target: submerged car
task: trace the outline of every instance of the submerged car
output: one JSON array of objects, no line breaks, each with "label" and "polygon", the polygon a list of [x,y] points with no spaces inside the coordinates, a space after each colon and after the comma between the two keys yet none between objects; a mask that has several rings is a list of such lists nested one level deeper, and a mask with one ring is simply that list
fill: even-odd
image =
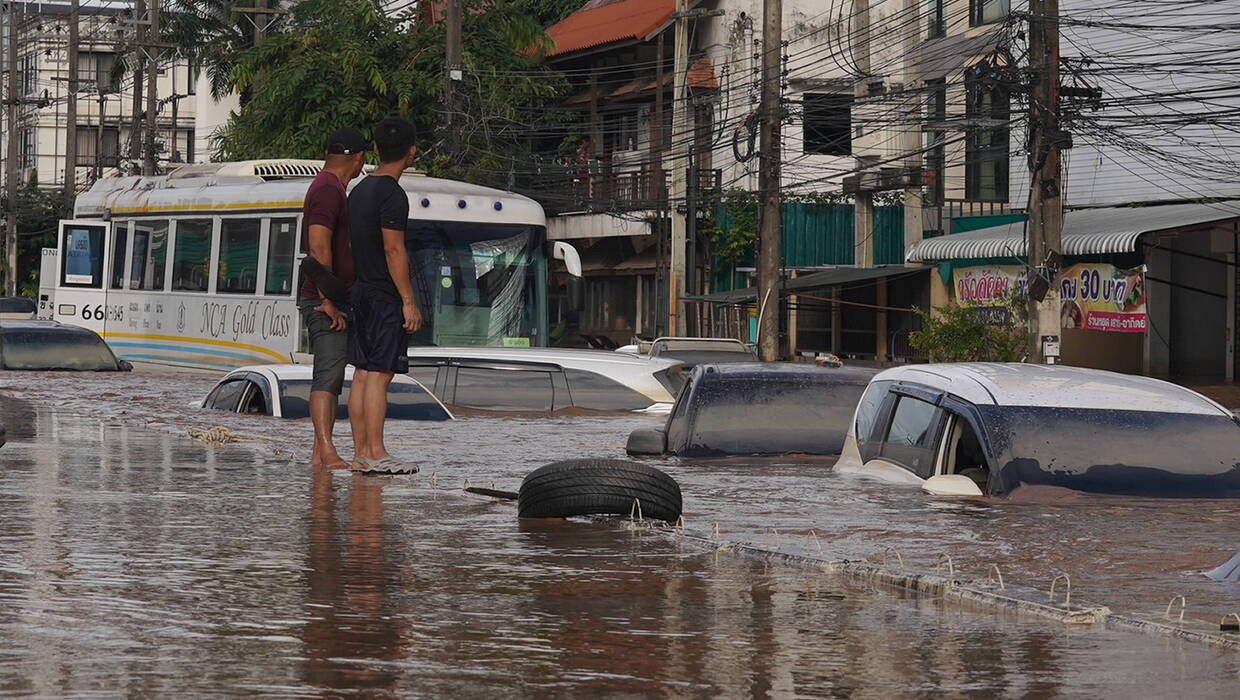
[{"label": "submerged car", "polygon": [[494,411],[529,411],[546,412],[572,408],[606,411],[661,410],[669,409],[680,384],[680,361],[639,357],[607,351],[543,348],[436,347],[409,347],[409,374],[450,405],[465,408]]},{"label": "submerged car", "polygon": [[[238,413],[296,419],[309,417],[309,401],[312,377],[312,367],[308,365],[261,365],[238,368],[224,376],[201,403],[201,407]],[[419,382],[407,376],[396,375],[389,388],[387,417],[392,419],[438,421],[454,419],[451,412]],[[347,403],[354,369],[350,366],[346,370],[345,386],[339,399],[338,417],[347,417]]]},{"label": "submerged car", "polygon": [[0,369],[15,370],[128,371],[133,367],[128,361],[118,359],[101,337],[92,330],[53,321],[0,321]]},{"label": "submerged car", "polygon": [[1224,407],[1185,387],[1149,378],[1074,367],[1022,364],[978,363],[905,366],[876,374],[857,407],[844,452],[835,468],[921,486],[932,494],[1006,497],[1025,487],[1058,487],[1083,492],[1151,497],[1240,498],[1240,421]]},{"label": "submerged car", "polygon": [[861,369],[829,368],[793,363],[772,364],[699,364],[690,374],[665,425],[656,429],[639,429],[630,434],[626,450],[631,454],[661,454],[691,457],[734,455],[794,454],[840,455],[856,405],[875,372]]},{"label": "submerged car", "polygon": [[9,297],[0,297],[0,319],[11,320],[30,320],[36,317],[38,307],[34,300],[26,297],[7,296]]}]

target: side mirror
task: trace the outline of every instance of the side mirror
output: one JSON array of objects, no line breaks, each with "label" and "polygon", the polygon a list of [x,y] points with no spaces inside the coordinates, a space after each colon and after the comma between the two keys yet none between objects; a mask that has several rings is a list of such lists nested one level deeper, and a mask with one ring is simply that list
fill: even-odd
[{"label": "side mirror", "polygon": [[569,308],[574,311],[580,311],[584,310],[584,297],[582,285],[582,279],[579,277],[571,277],[567,280],[566,287],[567,299]]},{"label": "side mirror", "polygon": [[935,476],[928,479],[922,484],[922,489],[931,495],[940,496],[953,496],[980,497],[984,495],[974,480],[961,474],[945,474]]},{"label": "side mirror", "polygon": [[666,433],[660,429],[639,429],[631,432],[626,445],[626,452],[631,455],[662,455],[666,452],[667,438]]},{"label": "side mirror", "polygon": [[553,244],[553,258],[564,261],[567,272],[571,277],[580,278],[582,275],[582,269],[580,256],[577,250],[571,245],[562,241],[555,241]]},{"label": "side mirror", "polygon": [[118,361],[118,370],[126,372],[132,371],[134,367],[132,363],[127,360],[122,359]]}]

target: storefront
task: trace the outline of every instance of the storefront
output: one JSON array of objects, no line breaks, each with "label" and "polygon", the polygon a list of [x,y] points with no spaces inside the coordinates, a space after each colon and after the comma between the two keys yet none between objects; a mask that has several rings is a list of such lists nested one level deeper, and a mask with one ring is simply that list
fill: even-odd
[{"label": "storefront", "polygon": [[[1065,364],[1166,377],[1233,380],[1237,375],[1237,253],[1240,249],[1240,203],[1191,204],[1067,211],[1063,222],[1063,267],[1050,291],[1060,305],[1061,359]],[[954,303],[991,309],[1001,323],[1006,294],[1024,292],[1026,227],[1019,222],[925,240],[909,252],[909,262],[934,264],[931,280],[932,304]]]}]

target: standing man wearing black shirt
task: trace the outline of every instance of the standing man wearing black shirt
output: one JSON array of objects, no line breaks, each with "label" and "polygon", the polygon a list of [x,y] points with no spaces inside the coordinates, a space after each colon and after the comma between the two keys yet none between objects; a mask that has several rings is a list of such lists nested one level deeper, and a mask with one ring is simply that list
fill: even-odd
[{"label": "standing man wearing black shirt", "polygon": [[[369,144],[358,130],[345,127],[332,132],[326,145],[326,163],[309,187],[303,203],[302,248],[346,288],[353,283],[354,273],[346,209],[347,201],[346,186],[362,172]],[[311,467],[343,468],[347,466],[334,447],[332,436],[346,369],[347,338],[345,310],[337,307],[308,276],[304,276],[298,297],[298,307],[308,333],[314,364],[309,405],[315,434],[311,458]]]},{"label": "standing man wearing black shirt", "polygon": [[383,437],[388,387],[396,372],[408,372],[408,334],[418,331],[423,320],[413,295],[405,235],[408,218],[408,196],[398,182],[402,172],[412,164],[417,155],[414,126],[405,119],[388,118],[375,125],[373,139],[381,164],[355,187],[347,202],[356,277],[352,293],[353,315],[349,329],[348,362],[356,367],[348,404],[355,449],[354,470],[390,473],[414,473],[418,467],[395,460],[386,450]]}]

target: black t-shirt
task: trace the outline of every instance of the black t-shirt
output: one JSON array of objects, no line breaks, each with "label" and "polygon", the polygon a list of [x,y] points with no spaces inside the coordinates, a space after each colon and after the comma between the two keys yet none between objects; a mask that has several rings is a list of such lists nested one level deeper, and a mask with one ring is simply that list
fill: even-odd
[{"label": "black t-shirt", "polygon": [[356,185],[348,198],[348,216],[356,281],[355,285],[395,303],[400,303],[400,296],[389,272],[384,251],[382,228],[406,231],[408,219],[408,196],[396,179],[386,176],[368,176]]}]

